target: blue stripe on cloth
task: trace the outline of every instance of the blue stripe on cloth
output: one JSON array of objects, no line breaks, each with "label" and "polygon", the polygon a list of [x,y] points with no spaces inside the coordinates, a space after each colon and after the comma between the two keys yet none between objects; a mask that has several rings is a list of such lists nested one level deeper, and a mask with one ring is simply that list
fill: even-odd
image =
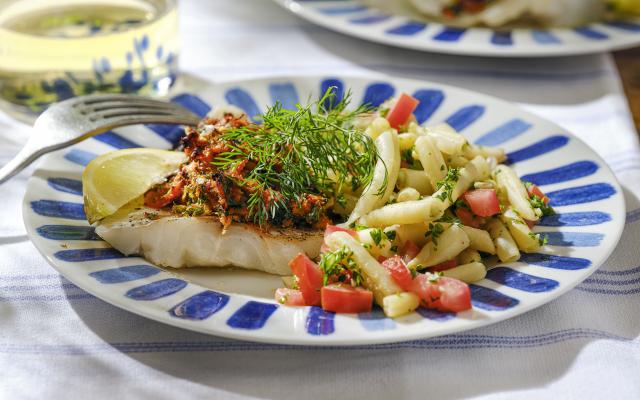
[{"label": "blue stripe on cloth", "polygon": [[633,32],[640,32],[640,24],[635,23],[628,21],[611,21],[609,22],[604,22],[604,24],[611,27]]},{"label": "blue stripe on cloth", "polygon": [[335,313],[326,311],[319,307],[313,306],[310,309],[306,319],[305,325],[307,333],[314,335],[329,335],[335,332],[335,328],[334,323]]},{"label": "blue stripe on cloth", "polygon": [[506,142],[522,134],[533,126],[529,123],[520,119],[513,119],[485,134],[475,141],[475,144],[485,146],[496,146]]},{"label": "blue stripe on cloth", "polygon": [[60,260],[68,262],[79,262],[103,260],[123,258],[127,257],[115,249],[111,248],[92,248],[90,249],[78,249],[64,250],[54,253],[54,257]]},{"label": "blue stripe on cloth", "polygon": [[49,186],[58,191],[72,194],[77,195],[82,195],[82,183],[80,180],[57,177],[47,178],[47,182]]},{"label": "blue stripe on cloth", "polygon": [[612,217],[606,213],[598,211],[594,211],[590,212],[582,212],[564,213],[545,216],[539,220],[538,226],[582,226],[595,225],[611,221]]},{"label": "blue stripe on cloth", "polygon": [[45,238],[55,240],[80,240],[101,241],[102,239],[95,233],[95,229],[90,226],[57,225],[43,225],[36,229],[39,235]]},{"label": "blue stripe on cloth", "polygon": [[225,98],[228,103],[232,105],[236,106],[245,111],[252,120],[257,121],[256,117],[257,118],[260,114],[260,110],[257,104],[251,94],[247,91],[240,88],[237,87],[229,89],[225,92]]},{"label": "blue stripe on cloth", "polygon": [[640,266],[636,267],[624,270],[598,270],[594,272],[594,275],[598,274],[602,275],[613,276],[619,276],[630,275],[638,273],[640,273]]},{"label": "blue stripe on cloth", "polygon": [[90,152],[78,149],[72,149],[64,155],[64,158],[71,162],[82,166],[86,166],[92,160],[97,157],[97,154]]},{"label": "blue stripe on cloth", "polygon": [[609,183],[597,183],[588,185],[563,189],[547,193],[550,200],[549,205],[552,206],[562,206],[587,203],[596,201],[608,198],[614,195],[616,191]]},{"label": "blue stripe on cloth", "polygon": [[585,161],[576,162],[556,168],[530,174],[522,175],[521,180],[530,182],[539,185],[553,184],[576,179],[594,174],[599,168],[597,164],[591,161]]},{"label": "blue stripe on cloth", "polygon": [[136,287],[129,290],[125,293],[126,297],[134,300],[143,301],[151,301],[172,295],[182,290],[187,286],[187,282],[183,280],[174,278],[167,278],[147,284]]},{"label": "blue stripe on cloth", "polygon": [[618,296],[624,296],[640,294],[640,288],[626,289],[612,289],[590,288],[581,286],[577,286],[576,290],[597,294],[605,295]]},{"label": "blue stripe on cloth", "polygon": [[399,26],[394,27],[386,30],[386,33],[394,35],[409,36],[415,35],[425,29],[427,25],[421,22],[410,21]]},{"label": "blue stripe on cloth", "polygon": [[451,312],[444,312],[433,309],[430,309],[422,307],[417,307],[416,312],[424,318],[432,320],[439,322],[443,322],[447,321],[456,317],[456,314]]},{"label": "blue stripe on cloth", "polygon": [[547,292],[555,289],[560,285],[557,281],[532,275],[517,271],[511,268],[505,267],[498,267],[490,269],[487,273],[486,278],[493,281],[512,288],[533,293]]},{"label": "blue stripe on cloth", "polygon": [[223,309],[228,303],[230,298],[228,295],[209,290],[207,290],[190,297],[172,308],[169,312],[172,316],[183,319],[194,320],[203,320]]},{"label": "blue stripe on cloth", "polygon": [[506,295],[496,290],[473,284],[470,284],[469,287],[471,291],[471,300],[474,307],[489,311],[503,311],[516,306],[519,304],[519,300]]},{"label": "blue stripe on cloth", "polygon": [[161,269],[150,265],[143,264],[139,265],[136,265],[114,268],[92,272],[88,274],[102,284],[114,284],[133,281],[155,275],[161,272]]},{"label": "blue stripe on cloth", "polygon": [[[199,97],[195,95],[187,93],[183,93],[172,98],[171,102],[181,106],[202,118],[211,110],[211,106]],[[178,145],[179,141],[184,134],[184,130],[181,125],[158,124],[147,124],[145,126],[166,140],[174,146]]]},{"label": "blue stripe on cloth", "polygon": [[389,15],[383,14],[379,14],[377,15],[373,15],[362,17],[353,18],[348,21],[352,23],[354,24],[365,25],[371,25],[386,21],[390,19],[392,17]]},{"label": "blue stripe on cloth", "polygon": [[471,105],[462,108],[457,111],[452,115],[446,119],[446,123],[447,123],[457,131],[461,131],[472,124],[483,115],[485,111],[485,107],[480,105]]},{"label": "blue stripe on cloth", "polygon": [[334,95],[332,99],[328,99],[324,102],[323,107],[328,110],[333,108],[333,105],[337,104],[344,99],[344,85],[342,81],[338,79],[334,78],[328,78],[321,81],[320,86],[320,96],[324,95],[329,89],[333,87],[333,91]]},{"label": "blue stripe on cloth", "polygon": [[445,28],[433,36],[433,40],[439,41],[450,42],[455,42],[459,41],[466,31],[466,29],[462,28],[449,27],[445,27]]},{"label": "blue stripe on cloth", "polygon": [[0,343],[0,353],[7,354],[74,355],[81,356],[91,354],[116,353],[174,353],[179,352],[194,353],[224,351],[284,351],[297,350],[336,351],[340,352],[366,350],[423,349],[440,349],[445,350],[484,348],[502,349],[507,348],[532,348],[551,345],[572,340],[595,339],[611,340],[623,344],[628,344],[635,348],[640,344],[639,340],[625,337],[612,333],[600,330],[580,328],[572,328],[535,335],[515,336],[497,336],[470,334],[450,335],[427,339],[386,344],[349,346],[303,346],[285,345],[240,341],[221,341],[211,340],[207,341],[133,342],[123,342],[67,345],[57,344],[26,344]]},{"label": "blue stripe on cloth", "polygon": [[382,309],[376,307],[370,312],[357,314],[362,326],[368,331],[374,331],[391,330],[396,328],[396,324],[394,320],[390,318],[386,317]]},{"label": "blue stripe on cloth", "polygon": [[101,134],[94,136],[93,138],[106,144],[110,146],[118,149],[137,148],[144,147],[112,131],[108,131]]},{"label": "blue stripe on cloth", "polygon": [[284,109],[292,110],[296,110],[296,105],[299,104],[299,98],[295,87],[290,81],[285,83],[273,83],[269,85],[269,91],[272,102],[274,104],[278,102],[281,103]]},{"label": "blue stripe on cloth", "polygon": [[418,123],[421,124],[428,120],[441,105],[445,97],[443,91],[432,89],[421,89],[413,92],[413,97],[419,100],[420,102],[413,113]]},{"label": "blue stripe on cloth", "polygon": [[637,221],[640,220],[640,208],[638,209],[627,212],[626,219],[626,223],[632,223]]},{"label": "blue stripe on cloth", "polygon": [[385,101],[394,96],[395,90],[394,86],[388,83],[382,82],[374,83],[367,86],[362,102],[362,104],[367,104],[373,107],[378,107]]},{"label": "blue stripe on cloth", "polygon": [[242,307],[235,311],[227,321],[227,325],[233,328],[239,329],[256,330],[262,328],[270,317],[276,310],[278,306],[274,304],[265,303],[254,301],[249,301],[242,306]]},{"label": "blue stripe on cloth", "polygon": [[594,247],[599,246],[605,235],[598,233],[576,232],[536,232],[541,235],[545,236],[549,245],[555,246],[572,247]]},{"label": "blue stripe on cloth", "polygon": [[532,30],[532,37],[534,41],[540,44],[547,45],[557,44],[561,43],[560,39],[548,31],[540,30]]},{"label": "blue stripe on cloth", "polygon": [[583,285],[587,284],[598,285],[623,286],[634,285],[640,283],[640,277],[632,279],[623,280],[619,280],[605,279],[591,277],[582,282]]},{"label": "blue stripe on cloth", "polygon": [[512,164],[534,158],[565,146],[569,141],[568,137],[560,135],[556,135],[544,139],[531,145],[507,154],[507,159],[504,164]]},{"label": "blue stripe on cloth", "polygon": [[83,207],[83,204],[70,202],[47,200],[39,200],[31,202],[31,208],[36,213],[43,216],[77,220],[85,220],[86,218]]},{"label": "blue stripe on cloth", "polygon": [[509,46],[513,45],[512,31],[494,31],[491,38],[491,43],[492,43],[499,46]]},{"label": "blue stripe on cloth", "polygon": [[519,261],[543,267],[565,270],[578,270],[586,268],[591,265],[591,261],[587,259],[583,258],[560,256],[538,253],[522,253]]},{"label": "blue stripe on cloth", "polygon": [[574,31],[579,34],[579,35],[592,40],[605,40],[609,38],[610,37],[606,34],[595,29],[587,27],[582,27],[578,28],[574,28]]}]

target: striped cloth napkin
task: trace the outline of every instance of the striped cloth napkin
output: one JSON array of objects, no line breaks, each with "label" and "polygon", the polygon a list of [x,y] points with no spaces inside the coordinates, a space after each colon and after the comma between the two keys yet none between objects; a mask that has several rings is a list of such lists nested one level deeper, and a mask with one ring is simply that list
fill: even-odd
[{"label": "striped cloth napkin", "polygon": [[[365,74],[373,71],[452,84],[506,98],[566,127],[591,145],[609,163],[623,185],[627,204],[627,223],[618,249],[592,277],[561,298],[526,314],[486,328],[438,338],[395,344],[338,349],[313,349],[241,342],[197,334],[150,321],[113,307],[80,290],[50,268],[28,240],[21,219],[21,203],[30,169],[1,188],[3,206],[0,211],[0,393],[2,399],[202,398],[239,399],[359,398],[366,399],[428,398],[433,399],[476,398],[506,399],[573,398],[640,398],[640,301],[640,200],[640,148],[610,55],[600,55],[548,60],[505,60],[443,56],[390,48],[342,36],[305,23],[270,2],[262,0],[190,2],[181,2],[182,71],[200,78],[218,80],[280,74]],[[6,163],[25,141],[30,129],[0,114],[0,164]]]}]

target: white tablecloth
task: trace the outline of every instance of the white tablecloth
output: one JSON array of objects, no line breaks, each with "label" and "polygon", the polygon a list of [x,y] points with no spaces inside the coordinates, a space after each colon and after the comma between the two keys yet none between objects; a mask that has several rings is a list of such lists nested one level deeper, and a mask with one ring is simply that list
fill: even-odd
[{"label": "white tablecloth", "polygon": [[[611,399],[640,398],[640,200],[640,152],[614,64],[609,54],[552,60],[506,60],[452,57],[390,48],[353,39],[308,24],[266,0],[202,1],[181,1],[182,71],[213,80],[280,74],[321,74],[382,72],[400,76],[434,80],[493,94],[516,102],[564,126],[586,141],[607,160],[624,186],[628,212],[626,228],[617,250],[592,278],[559,299],[522,316],[484,329],[428,340],[382,346],[345,349],[299,349],[239,342],[192,333],[143,319],[91,297],[58,275],[39,255],[26,236],[21,217],[21,202],[30,169],[0,188],[0,397],[4,399],[111,399],[138,398],[167,399],[196,398],[211,399],[262,398],[277,399],[330,398],[394,399],[407,398],[452,399],[459,398],[538,399],[542,398]],[[25,141],[30,129],[0,114],[0,165],[7,161]]]}]

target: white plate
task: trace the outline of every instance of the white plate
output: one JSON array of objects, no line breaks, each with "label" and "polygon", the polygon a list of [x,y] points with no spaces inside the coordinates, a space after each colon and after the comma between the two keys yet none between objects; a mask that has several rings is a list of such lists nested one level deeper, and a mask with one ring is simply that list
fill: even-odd
[{"label": "white plate", "polygon": [[640,19],[630,19],[606,23],[595,23],[574,29],[564,28],[496,30],[485,28],[472,28],[466,29],[452,28],[436,22],[425,23],[405,16],[406,12],[382,11],[369,7],[360,0],[274,0],[279,4],[303,18],[316,24],[338,32],[368,40],[389,45],[425,51],[466,55],[508,57],[532,57],[577,55],[609,51],[640,45]]},{"label": "white plate", "polygon": [[84,165],[95,156],[115,149],[140,145],[168,148],[179,139],[183,130],[174,126],[128,127],[90,139],[78,145],[47,156],[29,181],[23,207],[24,220],[31,240],[54,268],[76,285],[107,302],[140,315],[178,327],[216,335],[246,340],[290,344],[329,345],[350,345],[401,341],[458,332],[494,323],[517,315],[548,302],[574,287],[592,273],[614,249],[623,228],[625,212],[621,189],[605,163],[583,143],[561,128],[501,100],[461,89],[434,83],[381,77],[365,78],[339,77],[297,77],[293,78],[269,78],[220,84],[198,84],[172,99],[203,116],[213,106],[229,103],[237,105],[253,115],[278,100],[289,106],[310,95],[315,97],[328,86],[338,86],[338,94],[351,88],[354,102],[364,101],[376,104],[395,93],[408,92],[422,100],[415,114],[420,121],[431,124],[447,121],[476,143],[503,146],[508,152],[513,166],[520,175],[539,184],[550,197],[559,214],[543,221],[535,230],[549,233],[549,245],[539,254],[528,254],[519,262],[503,265],[490,271],[487,279],[472,286],[474,309],[457,315],[423,310],[395,320],[385,318],[380,311],[358,315],[333,315],[316,307],[294,308],[280,306],[273,301],[273,290],[281,285],[280,278],[266,274],[229,270],[163,270],[138,257],[124,257],[98,238],[83,217],[80,179]]}]

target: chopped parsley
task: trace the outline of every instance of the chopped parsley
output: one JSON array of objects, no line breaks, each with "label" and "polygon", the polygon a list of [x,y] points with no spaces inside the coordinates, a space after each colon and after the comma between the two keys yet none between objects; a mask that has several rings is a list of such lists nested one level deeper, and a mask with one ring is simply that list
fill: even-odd
[{"label": "chopped parsley", "polygon": [[444,214],[439,220],[435,221],[437,222],[446,223],[450,223],[456,225],[460,225],[462,224],[460,219],[458,217]]},{"label": "chopped parsley", "polygon": [[383,231],[381,229],[377,228],[376,229],[372,229],[370,232],[370,235],[376,245],[376,246],[380,246],[380,244],[382,240],[383,235]]},{"label": "chopped parsley", "polygon": [[394,241],[396,238],[396,231],[394,230],[390,230],[385,232],[384,231],[385,235],[389,241]]},{"label": "chopped parsley", "polygon": [[320,268],[323,272],[323,284],[327,285],[332,279],[338,282],[349,283],[354,287],[362,285],[363,279],[362,274],[358,265],[353,256],[353,252],[344,246],[335,251],[324,253],[321,258],[319,265]]},{"label": "chopped parsley", "polygon": [[459,168],[451,168],[447,173],[444,179],[436,183],[436,189],[441,190],[442,188],[442,193],[438,194],[436,197],[442,201],[448,198],[452,203],[453,201],[452,194],[457,182],[459,178]]},{"label": "chopped parsley", "polygon": [[397,253],[398,251],[398,247],[397,245],[393,245],[390,249],[393,253]]},{"label": "chopped parsley", "polygon": [[438,223],[432,224],[434,223],[429,223],[428,231],[425,233],[425,237],[431,237],[433,243],[437,246],[438,239],[444,231],[445,230],[442,224]]},{"label": "chopped parsley", "polygon": [[529,198],[530,205],[535,209],[537,208],[541,210],[543,216],[553,215],[556,213],[555,212],[552,207],[546,204],[543,199],[542,199],[536,195],[534,195]]},{"label": "chopped parsley", "polygon": [[529,236],[533,239],[538,241],[539,245],[542,246],[546,245],[548,242],[548,237],[545,235],[538,234],[531,232],[529,232]]}]

